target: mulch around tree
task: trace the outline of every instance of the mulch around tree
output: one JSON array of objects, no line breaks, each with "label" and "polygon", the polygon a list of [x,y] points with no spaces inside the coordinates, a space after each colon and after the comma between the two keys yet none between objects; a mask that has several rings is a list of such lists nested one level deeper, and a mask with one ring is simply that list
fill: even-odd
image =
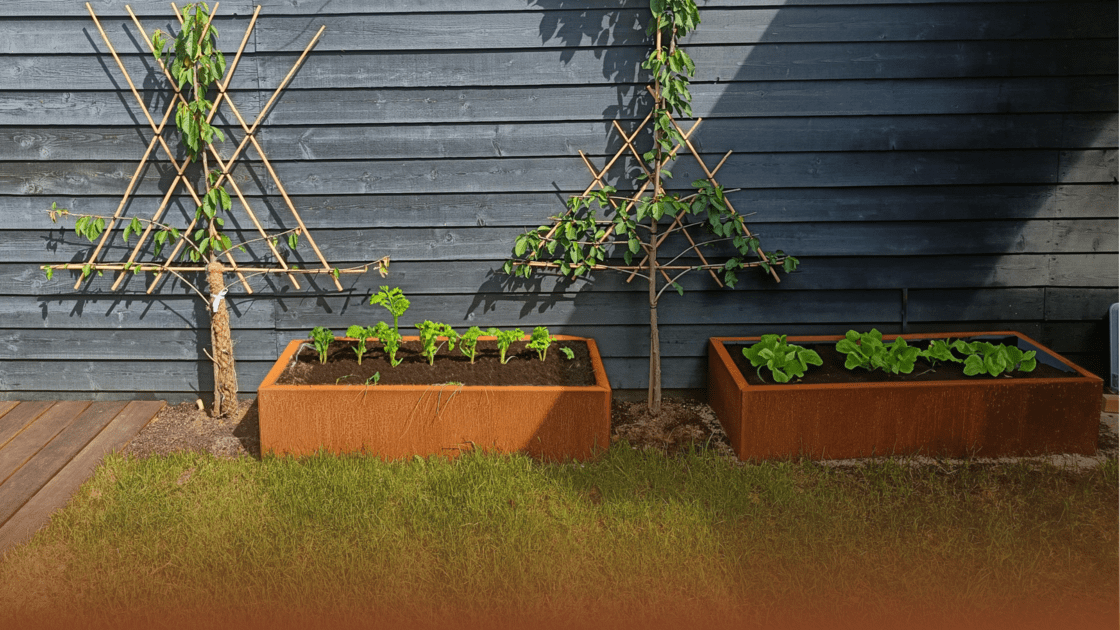
[{"label": "mulch around tree", "polygon": [[[137,457],[168,454],[177,451],[191,451],[208,452],[218,457],[260,457],[259,424],[255,399],[242,399],[236,412],[226,419],[214,419],[192,402],[166,406],[122,452]],[[688,449],[692,445],[709,448],[733,459],[734,454],[711,408],[705,403],[693,400],[668,398],[663,401],[661,415],[655,418],[650,415],[645,404],[616,400],[612,402],[611,442],[624,439],[637,448],[659,450],[672,455]]]},{"label": "mulch around tree", "polygon": [[[261,457],[257,408],[255,398],[246,398],[240,402],[237,412],[224,419],[214,419],[192,402],[166,406],[123,450],[124,454],[136,457],[157,456],[179,451],[207,452],[219,458]],[[665,398],[662,403],[662,413],[657,417],[651,416],[645,403],[620,400],[616,397],[612,402],[611,443],[624,440],[636,448],[660,451],[670,456],[686,452],[691,447],[706,448],[731,461],[738,461],[723,430],[711,408],[705,402],[680,398]],[[1117,455],[1120,445],[1116,429],[1101,421],[1097,456],[1093,458],[1078,456],[1053,456],[1049,461],[1057,463],[1084,466]],[[861,462],[866,460],[844,460],[830,465]]]}]

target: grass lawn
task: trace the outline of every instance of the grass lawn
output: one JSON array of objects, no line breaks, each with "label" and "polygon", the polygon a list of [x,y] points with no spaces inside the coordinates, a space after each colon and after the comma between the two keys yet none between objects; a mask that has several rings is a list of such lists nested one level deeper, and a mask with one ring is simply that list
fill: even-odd
[{"label": "grass lawn", "polygon": [[706,452],[670,457],[617,444],[599,460],[585,464],[545,465],[521,456],[468,455],[454,462],[435,459],[390,463],[359,456],[294,459],[220,459],[197,453],[139,459],[111,456],[47,529],[0,561],[0,627],[202,627],[217,620],[239,628],[330,627],[810,627],[1117,627],[1120,601],[1117,461],[1077,472],[1025,464],[912,466],[904,461],[887,461],[844,470],[801,461],[740,466]]}]

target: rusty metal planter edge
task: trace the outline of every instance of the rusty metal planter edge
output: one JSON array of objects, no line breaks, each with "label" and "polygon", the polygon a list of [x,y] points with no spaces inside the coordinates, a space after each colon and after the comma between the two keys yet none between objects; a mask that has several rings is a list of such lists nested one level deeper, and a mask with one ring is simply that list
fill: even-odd
[{"label": "rusty metal planter edge", "polygon": [[[1095,454],[1099,425],[1103,380],[1016,331],[989,332],[924,333],[900,335],[905,339],[967,338],[988,336],[1017,337],[1020,349],[1037,351],[1038,361],[1078,375],[1070,378],[1024,379],[996,379],[981,376],[970,380],[874,383],[749,385],[738,370],[724,344],[756,343],[760,337],[713,337],[709,344],[709,401],[741,460],[759,460],[785,458],[838,459],[886,455],[975,456],[979,457],[1024,456],[1051,453]],[[799,336],[786,339],[793,344],[836,342],[843,336]]]},{"label": "rusty metal planter edge", "polygon": [[279,385],[275,383],[306,339],[291,341],[260,385],[257,398],[262,453],[308,455],[322,450],[333,453],[366,452],[390,459],[438,454],[453,457],[468,449],[507,452],[521,451],[545,461],[585,460],[609,447],[611,389],[594,339],[557,335],[558,340],[587,342],[596,384],[587,386],[338,385]]}]

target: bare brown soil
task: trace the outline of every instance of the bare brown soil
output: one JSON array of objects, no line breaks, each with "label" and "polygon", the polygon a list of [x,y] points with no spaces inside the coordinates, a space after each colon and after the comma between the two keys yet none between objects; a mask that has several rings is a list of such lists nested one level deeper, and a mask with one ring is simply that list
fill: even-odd
[{"label": "bare brown soil", "polygon": [[[187,403],[164,407],[160,412],[122,452],[138,457],[167,454],[178,451],[208,452],[219,457],[261,457],[256,399],[242,400],[237,410],[226,419],[212,418],[195,404]],[[711,408],[705,403],[691,400],[666,398],[663,402],[661,416],[651,417],[645,404],[614,400],[612,404],[611,441],[625,440],[637,448],[659,450],[671,455],[686,451],[692,445],[708,448],[734,460],[734,454]]]},{"label": "bare brown soil", "polygon": [[[297,353],[296,361],[276,382],[283,385],[373,384],[374,374],[378,375],[377,383],[383,385],[460,383],[464,385],[487,385],[502,386],[527,385],[594,386],[594,375],[587,343],[582,341],[554,341],[542,362],[534,350],[527,349],[524,342],[514,342],[507,352],[507,363],[501,363],[499,350],[495,341],[479,340],[474,363],[456,347],[450,351],[445,346],[438,351],[432,364],[421,354],[422,346],[418,341],[405,341],[397,353],[398,366],[390,366],[389,357],[377,343],[371,341],[360,365],[355,352],[356,342],[335,340],[329,347],[326,362],[321,364],[318,353],[310,344]],[[568,359],[560,349],[569,348],[574,358]]]}]

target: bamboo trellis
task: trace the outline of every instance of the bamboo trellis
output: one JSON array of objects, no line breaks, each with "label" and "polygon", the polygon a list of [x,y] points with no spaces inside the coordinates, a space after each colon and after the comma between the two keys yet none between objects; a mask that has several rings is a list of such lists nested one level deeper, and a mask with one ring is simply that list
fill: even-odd
[{"label": "bamboo trellis", "polygon": [[[616,212],[623,203],[635,208],[657,179],[647,166],[634,142],[651,122],[654,113],[652,109],[632,132],[628,133],[617,120],[612,121],[612,127],[622,139],[622,145],[607,161],[601,169],[597,169],[582,149],[578,153],[593,179],[580,196],[586,196],[596,189],[607,189],[606,176],[627,152],[632,155],[645,175],[643,183],[631,194],[610,196],[607,201]],[[700,265],[670,264],[657,264],[656,269],[668,284],[691,270],[706,270],[720,287],[724,285],[717,273],[724,265],[710,263],[701,248],[705,243],[696,241],[689,232],[690,225],[686,221],[686,209],[672,216],[668,229],[654,236],[656,246],[660,246],[670,235],[680,232],[689,245],[672,259],[675,261],[690,252],[694,252]],[[708,181],[714,186],[719,186],[716,175],[733,152],[728,151],[714,168],[709,168],[691,138],[704,119],[698,118],[686,132],[670,112],[666,112],[681,137],[666,154],[664,163],[673,162],[684,148],[695,159]],[[561,265],[557,262],[535,259],[561,226],[561,220],[575,212],[569,208],[566,212],[553,218],[556,222],[541,238],[528,260],[517,261],[516,264],[537,268],[558,269]],[[588,267],[592,270],[609,269],[628,273],[627,282],[631,282],[636,276],[649,269],[648,253],[635,264],[622,265],[597,263]],[[615,225],[613,221],[605,220],[598,222],[605,226],[604,235],[591,241],[592,246],[605,247],[611,243]],[[759,248],[757,262],[743,263],[743,267],[769,265],[769,274],[780,283],[779,276],[765,253]],[[745,238],[755,238],[728,197],[724,200],[735,221],[741,223]],[[646,87],[656,101],[659,95],[654,86]]]},{"label": "bamboo trellis", "polygon": [[[373,265],[384,275],[389,261],[388,255],[373,262],[350,268],[333,268],[325,258],[288,194],[256,136],[256,132],[281,93],[289,83],[325,30],[323,25],[308,44],[252,122],[248,124],[229,94],[228,88],[256,24],[261,8],[257,5],[225,77],[216,85],[217,93],[205,120],[210,123],[224,102],[236,119],[244,135],[229,158],[223,159],[211,143],[205,149],[218,166],[220,174],[214,185],[228,183],[257,232],[277,262],[277,266],[246,266],[237,262],[228,248],[222,254],[224,271],[235,274],[247,293],[254,293],[245,274],[284,274],[296,289],[301,288],[297,274],[324,274],[330,276],[338,290],[343,290],[338,274],[364,273]],[[166,272],[181,277],[182,273],[206,272],[206,264],[175,264],[175,260],[189,240],[200,212],[181,233],[164,262],[137,263],[145,245],[181,183],[197,207],[203,202],[184,174],[193,160],[189,155],[179,162],[162,134],[173,110],[186,99],[174,81],[166,64],[159,58],[157,63],[170,84],[171,93],[166,110],[157,125],[89,2],[85,6],[153,132],[153,136],[138,164],[112,217],[99,217],[107,220],[99,240],[85,263],[46,265],[42,268],[83,271],[73,286],[77,290],[92,271],[110,271],[118,274],[111,288],[116,291],[128,272],[150,272],[156,275],[145,292],[152,294]],[[292,268],[276,248],[272,240],[277,237],[265,231],[237,182],[230,174],[234,164],[251,143],[298,226],[298,234],[305,236],[321,267]],[[117,222],[122,220],[137,183],[158,143],[175,175],[125,262],[100,262],[99,257],[114,233]],[[152,38],[127,4],[126,10],[150,52],[154,52]],[[171,5],[181,25],[184,17],[173,1]],[[220,3],[215,3],[208,20],[213,21]]]}]

